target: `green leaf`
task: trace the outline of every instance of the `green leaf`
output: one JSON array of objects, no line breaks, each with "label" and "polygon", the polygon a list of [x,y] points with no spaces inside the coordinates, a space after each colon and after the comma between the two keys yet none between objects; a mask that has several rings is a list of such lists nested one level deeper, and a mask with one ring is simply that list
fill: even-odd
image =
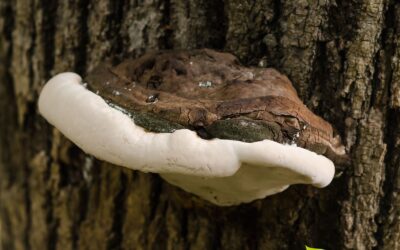
[{"label": "green leaf", "polygon": [[306,245],[305,244],[306,250],[323,250],[325,249],[315,248],[309,247]]}]

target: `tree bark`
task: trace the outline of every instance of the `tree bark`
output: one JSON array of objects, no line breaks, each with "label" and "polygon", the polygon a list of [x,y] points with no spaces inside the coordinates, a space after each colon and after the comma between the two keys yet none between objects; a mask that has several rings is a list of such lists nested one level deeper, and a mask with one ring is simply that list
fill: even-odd
[{"label": "tree bark", "polygon": [[[139,0],[71,0],[65,1],[1,0],[0,8],[0,249],[304,249],[304,245],[328,249],[400,249],[400,4],[394,0],[315,1],[239,0]],[[86,155],[46,122],[38,113],[36,101],[41,88],[52,75],[64,71],[74,71],[84,75],[100,62],[108,58],[119,59],[138,56],[147,51],[163,49],[194,49],[202,46],[235,53],[244,64],[274,67],[289,77],[307,106],[335,126],[341,135],[352,159],[352,165],[345,168],[338,166],[337,176],[328,188],[320,190],[305,186],[293,186],[284,192],[253,203],[232,207],[216,207],[163,181],[156,175],[139,173],[105,163]]]}]

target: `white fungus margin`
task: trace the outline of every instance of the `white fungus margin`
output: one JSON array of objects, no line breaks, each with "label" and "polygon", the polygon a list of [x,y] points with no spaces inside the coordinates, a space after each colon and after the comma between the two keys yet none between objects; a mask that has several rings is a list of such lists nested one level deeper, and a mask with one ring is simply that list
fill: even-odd
[{"label": "white fungus margin", "polygon": [[327,158],[305,149],[290,145],[285,145],[269,140],[247,143],[239,141],[218,139],[206,140],[202,139],[193,131],[186,129],[178,130],[172,133],[157,133],[147,132],[142,128],[136,125],[130,117],[122,112],[109,106],[104,99],[88,90],[83,86],[81,76],[69,72],[56,75],[44,86],[39,98],[39,111],[46,119],[85,152],[105,161],[132,169],[148,172],[158,173],[167,181],[218,205],[233,205],[262,198],[282,191],[292,184],[311,184],[317,187],[325,187],[330,183],[334,175],[334,164]]}]

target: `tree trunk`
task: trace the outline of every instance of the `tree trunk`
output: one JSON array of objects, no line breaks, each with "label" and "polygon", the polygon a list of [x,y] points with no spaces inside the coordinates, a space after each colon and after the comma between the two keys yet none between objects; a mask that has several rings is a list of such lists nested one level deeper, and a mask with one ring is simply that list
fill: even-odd
[{"label": "tree trunk", "polygon": [[[35,0],[1,0],[0,6],[0,249],[267,249],[304,249],[304,245],[328,249],[400,249],[400,4],[394,0],[313,1],[241,0],[96,0],[41,1]],[[165,182],[156,175],[140,173],[102,162],[86,155],[51,126],[37,112],[37,98],[41,87],[53,74],[65,71],[74,71],[84,75],[105,58],[135,57],[149,50],[189,48],[213,48],[234,53],[247,65],[263,64],[277,69],[289,77],[307,106],[335,126],[341,135],[352,159],[352,166],[337,169],[337,176],[329,187],[320,190],[302,185],[290,187],[287,191],[249,204],[232,207],[216,207]]]}]

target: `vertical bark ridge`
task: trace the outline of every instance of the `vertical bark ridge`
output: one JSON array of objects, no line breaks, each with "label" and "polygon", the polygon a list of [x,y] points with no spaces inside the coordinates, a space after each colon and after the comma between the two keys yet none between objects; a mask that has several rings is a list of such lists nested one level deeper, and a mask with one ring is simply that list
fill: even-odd
[{"label": "vertical bark ridge", "polygon": [[[79,195],[84,187],[76,182],[79,178],[81,170],[74,166],[79,165],[83,162],[82,153],[78,155],[74,154],[74,147],[58,132],[54,130],[52,137],[50,153],[48,151],[48,166],[43,174],[41,173],[40,166],[36,166],[32,169],[34,176],[32,179],[32,190],[36,190],[34,197],[35,207],[36,232],[45,224],[47,228],[33,236],[31,240],[38,250],[47,248],[58,249],[72,249],[74,236],[74,230],[79,230],[79,226],[78,222],[81,215],[75,211],[79,211],[80,201]],[[54,29],[53,37],[48,39],[54,44],[54,48],[53,52],[43,52],[41,57],[46,56],[47,53],[52,53],[47,56],[54,56],[48,59],[54,66],[52,74],[62,71],[75,71],[81,73],[85,71],[86,65],[86,44],[85,40],[87,23],[86,19],[88,8],[88,0],[64,2],[59,0],[56,5],[49,7],[55,10],[53,22],[55,26],[48,29]],[[46,177],[45,182],[37,186],[37,179],[43,178],[43,175]],[[50,126],[46,126],[43,132],[45,134],[49,134]],[[46,47],[43,51],[48,51]],[[47,196],[47,200],[42,199]],[[45,207],[44,211],[40,207]],[[44,13],[45,16],[49,13]]]},{"label": "vertical bark ridge", "polygon": [[122,46],[126,55],[135,56],[141,55],[144,51],[155,50],[159,49],[160,41],[164,36],[164,31],[161,24],[163,17],[164,6],[165,2],[160,0],[143,1],[129,0],[125,7],[125,13],[123,21],[122,19],[121,34],[123,43]]},{"label": "vertical bark ridge", "polygon": [[109,36],[112,41],[112,45],[110,54],[114,55],[115,56],[121,56],[122,51],[123,52],[121,31],[122,21],[124,20],[124,16],[125,0],[119,0],[115,1],[112,1],[111,10],[112,8],[112,13],[111,20],[113,29],[110,32]]},{"label": "vertical bark ridge", "polygon": [[283,56],[279,41],[282,40],[283,32],[280,26],[280,22],[282,18],[283,10],[283,1],[279,0],[272,0],[269,5],[270,11],[267,12],[266,17],[267,29],[265,34],[262,39],[261,49],[260,53],[262,53],[264,57],[258,58],[258,66],[265,67],[271,67],[278,68],[280,64],[280,61]]},{"label": "vertical bark ridge", "polygon": [[12,65],[10,68],[14,81],[18,83],[14,85],[14,89],[18,108],[18,120],[21,127],[24,123],[24,121],[27,110],[27,103],[33,100],[32,90],[29,88],[32,86],[33,80],[32,56],[34,51],[35,30],[35,26],[31,25],[34,19],[34,4],[33,0],[16,1],[15,10],[15,28],[12,35],[13,39]]},{"label": "vertical bark ridge", "polygon": [[2,62],[0,65],[1,82],[0,87],[2,98],[0,98],[0,105],[5,112],[0,117],[0,141],[1,139],[0,147],[1,167],[0,172],[3,177],[0,187],[4,187],[5,188],[11,186],[15,178],[13,176],[15,172],[9,167],[7,163],[12,161],[12,149],[8,146],[13,144],[11,144],[16,124],[15,108],[16,102],[15,104],[14,88],[9,69],[11,64],[12,52],[12,32],[14,28],[14,15],[5,15],[5,13],[14,13],[14,8],[10,2],[0,2],[0,36],[1,40],[0,47],[0,61]]},{"label": "vertical bark ridge", "polygon": [[[37,113],[36,102],[30,102],[28,105],[28,114],[25,119],[26,127],[34,131],[30,137],[32,138],[25,145],[33,150],[27,152],[26,157],[29,161],[29,168],[30,173],[29,180],[27,184],[29,191],[30,203],[31,225],[28,233],[29,237],[27,240],[33,249],[44,249],[42,248],[56,249],[58,241],[58,236],[57,231],[59,224],[59,220],[54,213],[54,202],[57,198],[52,189],[45,182],[50,179],[53,165],[53,157],[48,157],[45,152],[50,152],[52,144],[45,136],[49,134],[50,128],[45,122]],[[58,0],[46,4],[36,1],[33,4],[34,17],[32,22],[36,36],[33,37],[34,45],[32,49],[31,59],[33,72],[31,76],[33,94],[36,100],[41,87],[50,75],[55,60],[54,51],[55,46],[56,16],[58,5]],[[43,184],[39,180],[45,180]],[[38,124],[34,123],[38,120]]]},{"label": "vertical bark ridge", "polygon": [[223,0],[209,1],[204,0],[198,1],[170,0],[170,20],[168,24],[168,28],[171,33],[171,43],[175,49],[190,49],[207,47],[208,48],[221,49],[224,47],[226,36],[226,18],[224,10],[225,6]]},{"label": "vertical bark ridge", "polygon": [[[380,189],[382,185],[384,176],[384,167],[383,158],[386,153],[386,146],[383,140],[384,120],[384,114],[381,110],[371,107],[369,102],[372,92],[371,88],[374,72],[373,63],[379,49],[377,45],[381,35],[384,9],[385,5],[384,1],[375,1],[371,2],[362,2],[354,6],[353,14],[348,14],[356,19],[357,28],[347,46],[346,60],[347,64],[343,73],[344,77],[340,92],[345,101],[350,108],[345,111],[349,117],[345,119],[347,148],[354,146],[352,150],[354,172],[348,172],[348,197],[344,201],[342,207],[343,239],[346,248],[369,249],[376,245],[374,235],[377,229],[374,219],[379,210]],[[363,211],[362,213],[356,211]]]},{"label": "vertical bark ridge", "polygon": [[328,69],[327,68],[328,61],[327,54],[327,42],[320,42],[322,41],[316,43],[315,52],[315,57],[312,64],[312,70],[310,73],[310,80],[307,91],[306,105],[315,112],[316,108],[318,113],[325,119],[329,119],[329,114],[326,114],[325,110],[329,110],[323,99],[324,95],[328,94],[332,95],[333,91],[326,85],[328,85],[323,76],[327,73]]},{"label": "vertical bark ridge", "polygon": [[88,33],[86,28],[87,26],[87,21],[85,21],[87,17],[87,8],[88,0],[74,0],[69,2],[59,1],[56,15],[57,17],[55,37],[54,41],[56,45],[54,53],[55,58],[54,61],[54,69],[53,74],[65,71],[78,70],[78,73],[83,73],[83,66],[86,62],[86,52],[87,40],[82,40],[84,36]]},{"label": "vertical bark ridge", "polygon": [[[30,160],[28,169],[30,174],[27,178],[27,190],[30,190],[27,196],[29,197],[30,227],[27,233],[29,235],[26,240],[30,245],[32,249],[42,249],[40,248],[56,249],[58,239],[57,234],[58,220],[54,217],[53,210],[53,200],[55,198],[47,185],[37,180],[46,180],[50,175],[51,160],[46,154],[51,148],[51,143],[45,139],[50,127],[40,117],[37,112],[36,101],[28,102],[28,106],[25,124],[26,130],[31,129],[34,131],[30,140],[25,144],[32,150],[26,153],[26,158]],[[29,77],[32,82],[31,90],[35,101],[39,92],[46,79],[49,77],[54,64],[54,43],[56,27],[56,17],[58,1],[53,1],[50,3],[43,3],[35,0],[32,4],[33,16],[31,23],[35,34],[32,38],[33,42],[32,50],[31,54],[32,72]]]},{"label": "vertical bark ridge", "polygon": [[86,70],[89,59],[88,58],[88,51],[87,53],[90,32],[88,31],[89,27],[88,14],[89,16],[89,8],[90,0],[80,0],[77,4],[79,11],[76,11],[80,14],[77,18],[78,22],[76,27],[79,34],[77,44],[77,51],[73,54],[76,58],[74,68],[78,74],[85,74]]},{"label": "vertical bark ridge", "polygon": [[295,3],[285,2],[282,3],[282,17],[279,23],[283,34],[279,42],[283,57],[280,62],[279,66],[283,72],[287,74],[292,81],[298,92],[300,97],[304,100],[308,95],[307,91],[311,79],[310,77],[313,70],[312,66],[316,56],[317,42],[326,39],[322,36],[327,17],[328,1],[324,1],[312,2],[303,0]]},{"label": "vertical bark ridge", "polygon": [[[18,246],[21,246],[18,232],[15,228],[16,226],[14,217],[16,213],[15,206],[12,202],[18,202],[16,195],[17,176],[19,171],[12,170],[18,168],[18,161],[14,160],[13,151],[16,148],[13,142],[15,135],[15,130],[17,126],[16,106],[12,78],[9,71],[11,63],[13,42],[12,41],[12,32],[14,28],[14,7],[12,1],[2,1],[0,4],[0,61],[2,62],[0,65],[0,109],[3,113],[0,117],[0,175],[2,179],[0,183],[0,228],[1,232],[0,237],[0,249],[14,249]],[[9,199],[13,197],[15,199]]]},{"label": "vertical bark ridge", "polygon": [[398,32],[400,25],[398,16],[400,9],[400,5],[394,1],[389,1],[387,13],[385,16],[385,31],[383,39],[385,47],[383,54],[386,62],[380,65],[386,65],[386,76],[382,78],[386,83],[386,105],[381,105],[387,108],[386,125],[386,136],[385,140],[388,145],[388,153],[385,158],[386,166],[385,180],[382,191],[383,193],[380,205],[380,214],[377,218],[379,228],[376,235],[380,247],[376,249],[395,249],[400,248],[400,212],[400,201],[397,197],[400,189],[399,172],[399,166],[400,162],[398,157],[399,153],[399,142],[400,129],[398,125],[399,116],[398,107],[396,107],[396,88],[398,78],[398,52],[399,54],[398,46],[400,38]]},{"label": "vertical bark ridge", "polygon": [[[72,244],[71,242],[72,249],[79,249],[78,246],[80,238],[80,228],[82,223],[84,222],[87,215],[88,203],[89,191],[87,185],[91,185],[89,184],[85,184],[83,188],[80,189],[79,198],[79,210],[76,212],[80,214],[78,214],[78,217],[72,228],[71,226],[71,236]],[[91,168],[93,168],[93,163],[89,163]],[[91,182],[86,179],[86,182]]]},{"label": "vertical bark ridge", "polygon": [[126,206],[129,210],[125,217],[125,221],[123,227],[123,233],[124,235],[122,244],[122,248],[127,249],[131,248],[133,246],[137,246],[138,249],[142,249],[145,248],[145,240],[146,236],[145,231],[148,224],[150,213],[150,199],[148,199],[152,194],[152,184],[153,176],[135,172],[130,175],[129,180],[127,184],[127,193]]},{"label": "vertical bark ridge", "polygon": [[[13,4],[10,10],[14,15],[12,28],[11,32],[12,46],[8,48],[10,57],[10,64],[6,66],[11,79],[8,83],[13,85],[14,94],[10,96],[14,101],[10,101],[8,104],[16,103],[17,109],[13,110],[13,107],[6,107],[5,113],[15,111],[18,115],[18,124],[12,127],[12,131],[8,131],[12,137],[8,145],[12,145],[9,154],[13,155],[20,151],[20,155],[19,160],[7,162],[13,171],[17,171],[13,184],[7,192],[7,197],[4,199],[11,201],[6,205],[11,221],[11,227],[15,238],[14,247],[18,248],[30,249],[29,234],[31,227],[31,205],[29,183],[30,169],[27,167],[29,159],[30,149],[25,149],[30,146],[27,139],[30,134],[24,132],[23,127],[31,123],[25,123],[27,117],[28,107],[28,103],[34,99],[31,88],[33,71],[31,57],[34,50],[34,46],[33,41],[35,37],[35,30],[30,24],[33,19],[33,1],[21,1]],[[21,85],[15,84],[21,81]],[[10,116],[11,121],[14,119]],[[4,136],[9,138],[9,135]]]},{"label": "vertical bark ridge", "polygon": [[88,196],[86,212],[86,216],[80,219],[79,227],[78,248],[83,249],[107,249],[114,248],[117,243],[121,240],[122,236],[118,234],[120,223],[124,216],[123,208],[119,207],[119,205],[124,204],[124,185],[125,179],[122,175],[122,170],[115,171],[113,167],[107,164],[101,164],[96,170],[95,174],[91,177],[93,178],[88,188]]},{"label": "vertical bark ridge", "polygon": [[385,157],[385,172],[383,180],[381,199],[380,200],[379,213],[376,217],[378,228],[375,234],[375,237],[379,245],[384,249],[383,238],[385,237],[383,231],[386,224],[390,215],[389,209],[389,205],[391,201],[391,196],[395,184],[395,180],[393,177],[396,167],[393,163],[394,157],[392,152],[396,152],[395,146],[395,141],[397,140],[396,133],[397,126],[391,123],[397,119],[393,115],[394,111],[390,108],[390,87],[393,83],[393,73],[392,61],[395,54],[395,48],[394,44],[395,40],[395,36],[394,32],[396,19],[395,14],[395,10],[393,2],[389,2],[385,15],[385,19],[380,42],[382,48],[378,53],[377,58],[375,61],[375,67],[376,69],[373,80],[372,91],[370,103],[375,107],[385,111],[385,118],[386,122],[385,131],[385,136],[384,140],[387,145],[388,152]]},{"label": "vertical bark ridge", "polygon": [[398,198],[400,191],[400,159],[399,157],[400,153],[399,132],[400,134],[399,119],[399,112],[393,110],[388,113],[387,119],[388,123],[393,125],[387,128],[388,153],[385,161],[387,164],[386,168],[385,181],[383,188],[383,196],[380,205],[380,214],[377,218],[379,226],[376,236],[380,247],[376,249],[396,249],[400,248],[400,199]]},{"label": "vertical bark ridge", "polygon": [[[40,9],[44,10],[43,11],[43,15],[42,19],[43,19],[41,28],[43,37],[41,47],[46,48],[44,51],[44,58],[43,67],[44,79],[47,79],[51,77],[50,71],[52,71],[54,64],[54,51],[55,45],[54,41],[55,39],[54,35],[56,30],[56,24],[55,24],[57,20],[56,16],[58,4],[58,0],[55,0],[50,2],[42,2]],[[43,82],[40,79],[39,82]]]},{"label": "vertical bark ridge", "polygon": [[123,236],[122,229],[125,217],[126,211],[125,205],[126,195],[126,186],[127,178],[124,173],[125,172],[121,172],[120,179],[120,189],[116,195],[113,202],[114,202],[114,207],[112,227],[111,228],[112,234],[108,240],[107,245],[107,249],[111,250],[114,249],[119,249],[121,243],[123,239]]},{"label": "vertical bark ridge", "polygon": [[158,47],[161,49],[172,49],[173,42],[172,39],[173,30],[171,27],[171,1],[169,0],[165,0],[163,5],[162,12],[161,24],[162,35],[159,39],[159,43]]},{"label": "vertical bark ridge", "polygon": [[[350,249],[354,248],[361,249],[369,249],[376,245],[376,241],[374,235],[377,229],[376,223],[374,219],[379,211],[379,204],[380,190],[383,182],[384,168],[383,158],[386,152],[386,146],[383,141],[382,120],[384,115],[378,110],[372,109],[368,115],[368,118],[361,120],[357,133],[359,138],[357,145],[365,145],[354,147],[354,170],[349,178],[349,193],[350,197],[343,203],[342,214],[342,218],[344,225],[344,234],[345,246]],[[361,210],[363,213],[356,212]],[[365,146],[369,144],[374,146]]]},{"label": "vertical bark ridge", "polygon": [[392,15],[393,27],[393,39],[394,55],[396,55],[392,58],[392,62],[391,62],[393,70],[393,79],[391,83],[390,94],[391,92],[390,107],[397,109],[400,108],[400,80],[399,82],[400,77],[399,62],[397,58],[396,58],[400,53],[399,47],[400,45],[400,36],[398,35],[400,30],[400,18],[398,18],[400,11],[400,7],[398,3],[396,2],[392,2],[393,16]]},{"label": "vertical bark ridge", "polygon": [[[280,10],[280,7],[276,7],[281,4],[276,1],[271,0],[265,1],[246,1],[231,0],[225,1],[226,23],[226,41],[225,50],[233,53],[239,57],[241,61],[247,64],[257,65],[260,59],[266,55],[268,49],[274,51],[277,44],[274,27],[272,26],[279,17],[280,13],[275,13],[276,10]],[[270,58],[266,60],[270,66],[274,63],[269,62]]]},{"label": "vertical bark ridge", "polygon": [[92,1],[88,7],[90,11],[84,15],[88,24],[87,27],[87,38],[86,43],[85,51],[87,54],[87,59],[89,66],[89,70],[94,67],[100,62],[104,61],[108,57],[117,56],[111,52],[115,52],[115,48],[122,45],[118,42],[120,39],[120,24],[122,16],[121,7],[117,5],[121,1],[100,1],[102,2]]}]

